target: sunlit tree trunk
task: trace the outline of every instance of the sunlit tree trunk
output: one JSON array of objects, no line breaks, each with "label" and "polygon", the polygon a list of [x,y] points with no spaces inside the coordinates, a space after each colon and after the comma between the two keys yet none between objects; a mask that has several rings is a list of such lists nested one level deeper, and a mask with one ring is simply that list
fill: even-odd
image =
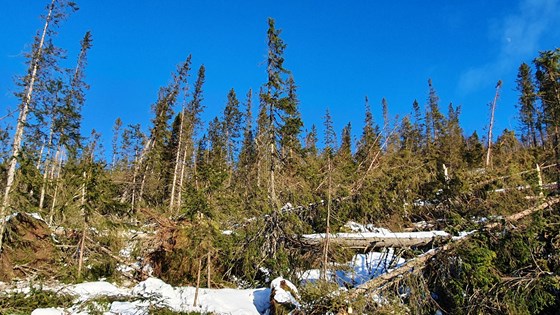
[{"label": "sunlit tree trunk", "polygon": [[492,133],[494,122],[495,109],[496,107],[497,101],[499,97],[499,92],[502,85],[502,81],[500,79],[496,85],[496,89],[495,96],[491,105],[491,114],[489,126],[488,131],[488,145],[486,159],[485,165],[487,168],[490,167],[491,161],[492,139]]},{"label": "sunlit tree trunk", "polygon": [[23,130],[26,122],[34,86],[36,80],[39,63],[42,54],[42,50],[47,32],[50,23],[55,1],[52,0],[39,43],[37,51],[33,53],[33,59],[31,63],[31,74],[29,83],[22,102],[14,136],[12,148],[12,153],[10,158],[2,204],[0,210],[0,219],[2,219],[2,223],[0,225],[0,254],[2,250],[3,238],[7,220],[3,220],[6,216],[10,201],[9,198],[14,181],[17,162],[21,149],[21,145],[23,134]]}]

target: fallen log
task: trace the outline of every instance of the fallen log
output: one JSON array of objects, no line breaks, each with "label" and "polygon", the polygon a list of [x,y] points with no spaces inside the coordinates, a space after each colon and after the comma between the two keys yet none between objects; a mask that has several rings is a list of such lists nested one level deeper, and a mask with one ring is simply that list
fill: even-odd
[{"label": "fallen log", "polygon": [[[375,292],[394,279],[402,276],[407,273],[417,272],[424,268],[426,262],[439,253],[444,252],[468,239],[471,234],[469,234],[461,238],[454,239],[454,241],[433,249],[421,255],[414,259],[410,260],[401,266],[389,272],[376,277],[369,281],[364,283],[351,291],[349,298],[352,299],[361,294],[372,291]],[[532,214],[545,209],[560,202],[559,196],[546,201],[538,206],[530,208],[518,213],[506,217],[505,222],[514,222],[519,220]],[[492,229],[498,226],[501,223],[490,223],[485,226],[484,230]]]},{"label": "fallen log", "polygon": [[[329,243],[349,248],[371,248],[394,247],[411,247],[427,245],[435,240],[447,240],[451,238],[451,235],[443,231],[429,231],[425,232],[377,232],[355,233],[341,233],[329,234]],[[319,245],[323,243],[326,237],[325,233],[313,234],[302,235],[300,239],[302,243],[310,245]]]}]

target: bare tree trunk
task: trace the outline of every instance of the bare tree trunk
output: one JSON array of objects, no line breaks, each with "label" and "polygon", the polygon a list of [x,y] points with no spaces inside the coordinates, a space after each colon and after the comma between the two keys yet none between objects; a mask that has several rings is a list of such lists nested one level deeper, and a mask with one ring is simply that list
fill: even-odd
[{"label": "bare tree trunk", "polygon": [[[55,189],[53,195],[53,199],[51,205],[50,213],[49,218],[49,226],[52,226],[56,202],[59,189],[60,180],[60,176],[62,164],[62,153],[58,150],[57,149],[57,154],[54,156],[58,157],[54,159],[56,164],[58,160],[58,169],[55,182]],[[51,180],[54,176],[54,170],[53,168],[53,173],[51,173]]]},{"label": "bare tree trunk", "polygon": [[[137,161],[137,163],[135,167],[135,174],[137,175],[144,160],[148,153],[151,148],[153,142],[150,138],[146,144],[146,145],[142,151],[140,156]],[[144,187],[147,173],[149,169],[147,165],[142,175],[142,179],[138,196],[138,199],[141,200],[143,195]]]},{"label": "bare tree trunk", "polygon": [[198,192],[199,189],[199,185],[197,171],[197,158],[196,153],[193,149],[193,175],[195,183],[195,187]]},{"label": "bare tree trunk", "polygon": [[[48,175],[49,171],[48,170],[48,166],[47,162],[50,154],[50,149],[48,149],[45,161],[45,169],[43,175],[41,190],[39,204],[39,210],[40,212],[43,208],[44,201],[46,190],[47,182],[49,177]],[[52,179],[54,171],[55,171],[57,164],[59,151],[57,150],[55,157],[54,163],[52,163],[51,174],[50,178]]]},{"label": "bare tree trunk", "polygon": [[138,158],[135,154],[135,160],[134,164],[135,164],[133,173],[132,184],[131,209],[131,213],[134,213],[135,208],[136,194],[136,183],[138,167],[136,167],[136,166],[138,162]]},{"label": "bare tree trunk", "polygon": [[174,208],[175,204],[175,198],[178,176],[181,159],[181,145],[183,141],[183,127],[184,123],[185,111],[184,106],[181,112],[181,120],[179,134],[179,139],[175,159],[175,163],[173,175],[171,194],[169,209],[171,212]]},{"label": "bare tree trunk", "polygon": [[488,146],[486,160],[485,166],[488,167],[486,168],[490,167],[491,161],[491,157],[492,137],[492,133],[494,122],[495,110],[498,98],[499,98],[499,92],[502,85],[502,81],[500,80],[497,82],[495,96],[491,105],[491,115],[488,132]]},{"label": "bare tree trunk", "polygon": [[211,260],[210,251],[209,249],[207,256],[207,288],[210,288],[211,286]]},{"label": "bare tree trunk", "polygon": [[[182,204],[182,195],[184,182],[186,171],[187,162],[188,154],[188,147],[189,143],[186,143],[185,146],[182,159],[180,163],[181,165],[180,177],[179,182],[178,193],[177,202],[177,206],[176,207],[178,212],[181,208]],[[195,164],[195,174],[196,172],[196,162]],[[198,183],[196,183],[196,186],[198,186]],[[195,179],[196,181],[196,177],[195,175]]]},{"label": "bare tree trunk", "polygon": [[536,165],[537,174],[538,178],[539,192],[539,197],[544,197],[543,190],[543,183],[541,169],[538,163]]},{"label": "bare tree trunk", "polygon": [[323,257],[323,265],[322,276],[323,280],[327,280],[328,264],[328,258],[330,231],[330,224],[331,208],[332,196],[331,192],[332,184],[332,176],[331,159],[329,155],[328,160],[328,187],[327,210],[327,215],[325,241]]},{"label": "bare tree trunk", "polygon": [[86,195],[86,185],[87,175],[85,171],[83,173],[83,179],[84,181],[82,187],[81,202],[81,206],[82,212],[84,216],[84,221],[82,237],[80,244],[80,249],[78,265],[78,279],[82,278],[81,277],[81,273],[83,262],[83,256],[86,238],[87,228],[87,215],[85,207]]},{"label": "bare tree trunk", "polygon": [[[51,123],[48,141],[44,142],[41,148],[39,155],[39,159],[37,164],[37,168],[40,172],[41,167],[42,157],[46,146],[47,149],[47,155],[45,158],[45,165],[48,159],[50,151],[50,147],[52,143],[53,131],[53,127]],[[47,168],[45,166],[45,170],[45,172]]]},{"label": "bare tree trunk", "polygon": [[270,164],[271,162],[270,169],[270,181],[269,185],[271,202],[273,209],[277,209],[279,206],[276,194],[275,185],[275,162],[274,164],[275,145],[273,141],[270,145]]},{"label": "bare tree trunk", "polygon": [[42,53],[42,49],[49,25],[54,7],[55,0],[52,0],[42,33],[39,45],[31,63],[31,75],[27,90],[22,101],[21,108],[18,119],[12,147],[12,154],[10,158],[9,165],[3,199],[0,211],[0,218],[2,222],[0,226],[0,254],[2,251],[3,239],[3,235],[5,231],[7,220],[4,220],[10,202],[9,198],[10,192],[14,182],[16,167],[21,148],[21,144],[23,136],[23,131],[26,121],[34,85],[37,75],[40,57]]},{"label": "bare tree trunk", "polygon": [[200,281],[202,266],[202,259],[199,259],[199,263],[197,275],[197,281],[196,286],[194,299],[193,306],[197,306],[198,294],[199,293]]}]

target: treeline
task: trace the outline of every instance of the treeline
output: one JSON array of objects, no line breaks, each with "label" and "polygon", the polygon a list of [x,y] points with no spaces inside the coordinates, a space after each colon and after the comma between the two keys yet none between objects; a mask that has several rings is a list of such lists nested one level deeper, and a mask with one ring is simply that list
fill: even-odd
[{"label": "treeline", "polygon": [[[297,268],[328,264],[302,252],[293,236],[305,232],[337,231],[348,220],[404,227],[414,221],[439,219],[440,224],[456,227],[472,217],[521,210],[530,202],[523,196],[547,193],[541,184],[555,182],[560,173],[554,168],[533,172],[536,166],[558,165],[559,154],[558,139],[560,116],[560,49],[539,53],[532,65],[521,64],[518,77],[520,131],[504,130],[496,137],[476,134],[465,136],[460,123],[460,107],[450,104],[443,111],[433,81],[428,80],[427,96],[411,102],[411,114],[399,119],[389,115],[389,101],[381,100],[382,118],[376,123],[368,97],[364,101],[364,121],[358,141],[352,138],[352,126],[349,122],[341,131],[334,130],[333,118],[327,109],[324,115],[324,135],[319,135],[313,124],[304,135],[295,78],[284,65],[284,43],[273,19],[268,19],[266,80],[258,91],[227,91],[223,113],[205,125],[201,117],[204,107],[205,67],[193,68],[190,55],[179,65],[168,83],[158,91],[148,133],[138,124],[124,126],[120,118],[115,121],[110,160],[100,151],[99,134],[94,131],[87,137],[81,134],[81,110],[86,98],[87,53],[93,45],[92,34],[86,32],[74,67],[64,68],[65,52],[55,45],[57,30],[67,16],[78,7],[70,1],[53,0],[48,7],[44,28],[39,31],[27,59],[29,71],[18,80],[20,104],[12,128],[3,131],[1,182],[4,193],[0,217],[19,211],[38,212],[52,225],[80,231],[80,262],[88,239],[86,232],[92,226],[108,226],[107,221],[131,222],[145,218],[143,210],[186,223],[179,229],[189,241],[172,253],[162,252],[159,258],[162,275],[180,282],[194,281],[196,270],[192,270],[206,255],[215,269],[213,282],[244,279],[254,282],[264,281],[263,269],[275,274],[294,274]],[[226,238],[219,231],[234,228],[236,235]],[[497,188],[513,189],[506,194],[493,193]],[[498,99],[501,84],[497,83],[494,101]],[[321,257],[328,257],[328,247]]]}]

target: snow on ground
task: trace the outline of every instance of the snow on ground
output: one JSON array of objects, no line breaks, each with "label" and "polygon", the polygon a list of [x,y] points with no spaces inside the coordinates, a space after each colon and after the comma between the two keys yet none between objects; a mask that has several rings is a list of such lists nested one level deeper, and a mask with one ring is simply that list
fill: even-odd
[{"label": "snow on ground", "polygon": [[[384,252],[370,252],[366,254],[356,254],[351,261],[346,264],[349,268],[341,268],[344,266],[334,266],[342,270],[330,271],[328,275],[329,278],[334,280],[341,286],[347,287],[348,286],[352,287],[360,285],[384,273],[388,272],[404,263],[404,259],[395,255],[393,249],[390,249]],[[303,283],[308,282],[314,282],[318,280],[320,276],[320,269],[311,269],[313,270],[308,270],[301,274],[300,278]]]},{"label": "snow on ground", "polygon": [[37,309],[33,311],[32,315],[71,314],[87,314],[88,312],[83,305],[87,302],[100,297],[110,297],[113,303],[101,307],[104,314],[121,314],[125,315],[132,314],[138,315],[149,313],[149,309],[158,308],[167,308],[177,312],[184,312],[193,311],[206,313],[240,315],[263,314],[269,307],[270,289],[266,288],[239,290],[241,289],[212,289],[200,288],[196,305],[194,303],[194,299],[196,288],[192,287],[174,287],[156,278],[149,278],[130,289],[120,288],[110,283],[102,281],[84,283],[66,286],[61,289],[57,286],[53,287],[44,286],[42,290],[50,290],[57,291],[63,294],[68,294],[76,297],[74,306],[69,309],[51,308]]},{"label": "snow on ground", "polygon": [[299,297],[297,288],[290,281],[286,280],[281,277],[278,277],[272,281],[270,286],[274,293],[274,300],[282,304],[290,304],[296,306],[297,308],[302,307],[298,301]]}]

